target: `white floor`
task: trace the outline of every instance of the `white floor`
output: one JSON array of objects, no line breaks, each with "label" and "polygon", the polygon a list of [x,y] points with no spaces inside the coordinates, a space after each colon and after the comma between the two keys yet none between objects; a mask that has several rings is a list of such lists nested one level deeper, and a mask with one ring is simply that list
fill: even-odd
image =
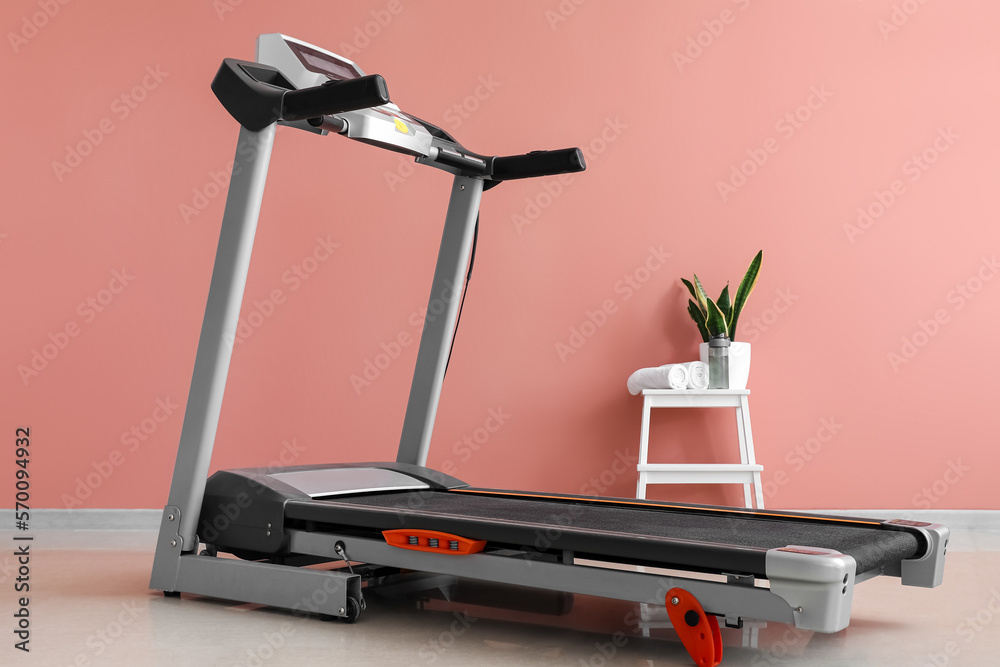
[{"label": "white floor", "polygon": [[[156,533],[144,530],[116,531],[37,530],[30,548],[30,654],[14,649],[17,569],[12,532],[0,533],[0,665],[89,666],[106,665],[212,665],[256,667],[286,665],[563,665],[600,667],[604,665],[693,665],[672,631],[653,619],[648,639],[636,622],[638,605],[577,596],[571,615],[552,617],[437,603],[419,611],[407,603],[373,599],[357,624],[327,623],[275,610],[188,597],[166,598],[147,589]],[[934,590],[903,588],[896,579],[881,578],[858,585],[850,628],[834,635],[815,634],[772,623],[742,630],[723,630],[725,649],[723,665],[878,665],[1000,665],[1000,532],[954,532],[949,550],[944,585]]]}]

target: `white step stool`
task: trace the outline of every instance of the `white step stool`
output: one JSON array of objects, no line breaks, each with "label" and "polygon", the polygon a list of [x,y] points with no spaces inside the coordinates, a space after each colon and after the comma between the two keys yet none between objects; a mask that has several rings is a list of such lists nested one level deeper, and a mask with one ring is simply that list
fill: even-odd
[{"label": "white step stool", "polygon": [[[674,390],[643,390],[644,401],[642,418],[639,462],[637,466],[638,478],[636,497],[645,499],[647,484],[687,484],[738,483],[744,485],[745,506],[752,509],[751,486],[754,490],[757,510],[764,507],[761,483],[762,466],[757,464],[755,460],[748,404],[749,390]],[[708,408],[729,407],[736,409],[736,414],[740,448],[740,464],[690,464],[648,463],[648,450],[650,411],[654,408]]]}]

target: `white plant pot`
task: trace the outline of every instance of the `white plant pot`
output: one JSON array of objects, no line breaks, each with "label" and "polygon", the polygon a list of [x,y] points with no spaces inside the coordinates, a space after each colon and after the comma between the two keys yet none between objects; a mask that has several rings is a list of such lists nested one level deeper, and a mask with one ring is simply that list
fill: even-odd
[{"label": "white plant pot", "polygon": [[[746,389],[749,375],[751,358],[751,344],[747,342],[731,342],[729,349],[729,389]],[[708,343],[701,343],[699,346],[700,360],[708,364]]]}]

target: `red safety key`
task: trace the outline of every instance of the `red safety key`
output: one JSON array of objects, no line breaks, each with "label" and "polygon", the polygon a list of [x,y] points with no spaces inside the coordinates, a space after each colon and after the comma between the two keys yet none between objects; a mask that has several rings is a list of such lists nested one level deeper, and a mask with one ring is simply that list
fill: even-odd
[{"label": "red safety key", "polygon": [[681,588],[672,588],[666,594],[666,606],[671,622],[692,659],[700,667],[714,667],[720,664],[722,657],[722,643],[720,629],[716,617],[705,613],[701,605],[693,595]]}]

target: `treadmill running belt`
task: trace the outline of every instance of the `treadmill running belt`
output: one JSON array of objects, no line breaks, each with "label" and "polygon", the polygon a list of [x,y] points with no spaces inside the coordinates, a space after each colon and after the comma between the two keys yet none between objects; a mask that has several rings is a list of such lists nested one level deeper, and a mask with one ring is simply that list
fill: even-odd
[{"label": "treadmill running belt", "polygon": [[[921,548],[915,535],[876,526],[830,524],[752,516],[730,516],[518,498],[512,498],[439,491],[406,492],[337,497],[328,501],[316,500],[289,501],[286,507],[287,517],[321,521],[365,525],[381,530],[405,527],[447,530],[475,539],[504,540],[494,536],[498,526],[522,533],[528,539],[521,544],[535,545],[538,538],[549,539],[553,544],[570,532],[585,531],[594,533],[594,549],[575,549],[601,554],[600,542],[617,539],[634,540],[640,546],[642,538],[667,538],[758,550],[796,545],[833,549],[856,559],[858,574],[914,556]],[[489,534],[474,533],[477,524],[489,527]],[[461,523],[464,531],[454,529]]]}]

